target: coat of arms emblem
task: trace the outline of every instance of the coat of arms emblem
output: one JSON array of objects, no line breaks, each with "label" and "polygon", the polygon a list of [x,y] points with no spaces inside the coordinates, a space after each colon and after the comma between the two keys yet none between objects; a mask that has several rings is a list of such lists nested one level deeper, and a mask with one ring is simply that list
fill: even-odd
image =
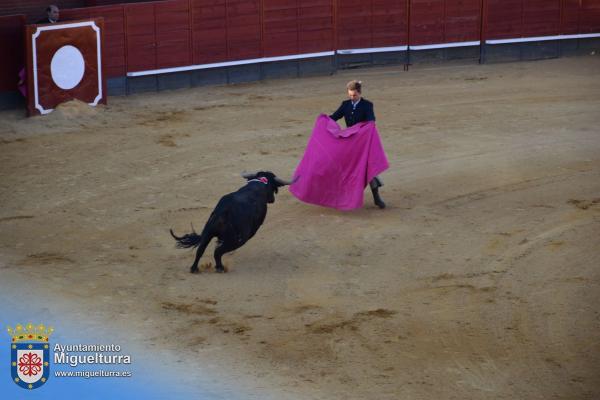
[{"label": "coat of arms emblem", "polygon": [[21,324],[17,324],[15,328],[10,327],[6,328],[11,338],[11,373],[13,381],[22,388],[29,389],[35,389],[43,385],[49,378],[50,355],[48,338],[53,333],[54,329],[41,324],[36,326],[29,322],[24,328]]}]

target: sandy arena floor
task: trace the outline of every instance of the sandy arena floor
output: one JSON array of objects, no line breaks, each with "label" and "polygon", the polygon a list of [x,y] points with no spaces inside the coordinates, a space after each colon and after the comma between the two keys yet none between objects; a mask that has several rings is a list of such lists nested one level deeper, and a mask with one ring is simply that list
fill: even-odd
[{"label": "sandy arena floor", "polygon": [[[401,66],[345,71],[329,77],[274,81],[112,98],[108,106],[92,109],[72,101],[48,116],[25,119],[21,111],[0,112],[0,287],[31,287],[53,301],[76,305],[83,317],[133,332],[144,346],[168,351],[199,372],[209,364],[243,387],[249,398],[263,398],[265,392],[278,399],[599,399],[600,393],[600,57],[584,57],[515,64],[416,66],[404,73]],[[378,125],[392,168],[383,175],[386,210],[375,209],[368,192],[364,209],[346,213],[300,203],[285,189],[280,192],[256,238],[225,259],[229,274],[189,274],[194,252],[176,249],[167,229],[180,233],[203,225],[220,196],[241,187],[240,171],[266,168],[288,179],[301,157],[317,114],[332,112],[344,97],[346,80],[361,78],[365,84],[364,96],[374,102]],[[212,244],[202,262],[212,261]]]}]

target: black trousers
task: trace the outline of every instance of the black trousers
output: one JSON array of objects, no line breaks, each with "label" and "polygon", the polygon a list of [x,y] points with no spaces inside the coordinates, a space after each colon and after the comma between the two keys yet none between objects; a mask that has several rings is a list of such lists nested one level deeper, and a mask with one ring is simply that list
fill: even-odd
[{"label": "black trousers", "polygon": [[382,179],[377,176],[376,175],[369,183],[371,189],[376,189],[384,185],[383,184]]}]

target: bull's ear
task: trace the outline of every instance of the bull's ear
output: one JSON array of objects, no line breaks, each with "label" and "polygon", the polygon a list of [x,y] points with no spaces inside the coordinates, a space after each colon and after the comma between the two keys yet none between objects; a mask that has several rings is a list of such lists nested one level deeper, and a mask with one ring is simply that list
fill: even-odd
[{"label": "bull's ear", "polygon": [[255,179],[257,176],[257,174],[253,172],[247,172],[245,171],[241,173],[241,176],[245,179],[249,180],[251,179]]}]

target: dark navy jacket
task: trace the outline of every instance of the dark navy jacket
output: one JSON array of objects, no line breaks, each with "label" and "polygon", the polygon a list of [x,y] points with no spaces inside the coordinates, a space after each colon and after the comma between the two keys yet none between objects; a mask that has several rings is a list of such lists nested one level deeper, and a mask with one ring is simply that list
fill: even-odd
[{"label": "dark navy jacket", "polygon": [[343,117],[344,117],[347,128],[359,122],[370,121],[375,121],[375,117],[372,103],[364,98],[362,98],[357,104],[355,110],[353,108],[351,100],[343,101],[337,111],[336,111],[329,117],[336,121]]}]

